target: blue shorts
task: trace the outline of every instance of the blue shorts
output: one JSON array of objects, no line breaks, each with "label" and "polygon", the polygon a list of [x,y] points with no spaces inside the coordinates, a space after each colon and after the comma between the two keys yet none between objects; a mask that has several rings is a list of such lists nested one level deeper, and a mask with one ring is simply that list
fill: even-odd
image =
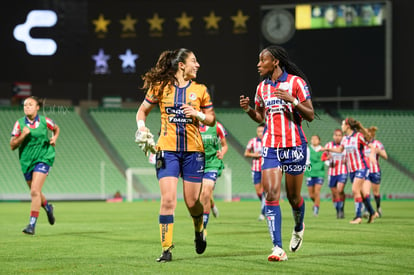
[{"label": "blue shorts", "polygon": [[337,187],[337,184],[340,183],[346,184],[347,178],[347,174],[341,174],[339,175],[333,176],[329,176],[328,179],[329,183],[329,187],[332,188]]},{"label": "blue shorts", "polygon": [[306,183],[308,187],[311,187],[316,185],[317,184],[323,185],[324,181],[324,178],[322,177],[310,177],[306,179]]},{"label": "blue shorts", "polygon": [[206,172],[204,172],[203,179],[206,179],[211,180],[215,182],[217,181],[218,176],[218,172],[213,170]]},{"label": "blue shorts", "polygon": [[51,167],[47,164],[42,162],[40,162],[36,164],[33,170],[27,173],[24,173],[24,178],[25,176],[26,181],[28,181],[32,180],[33,172],[39,172],[44,174],[48,174],[49,171]]},{"label": "blue shorts", "polygon": [[[204,172],[204,168],[205,160],[204,153],[200,152],[180,152],[164,151],[163,154],[164,163],[161,167],[156,169],[157,178],[160,179],[164,177],[175,177],[177,178],[181,176],[185,181],[193,182],[197,183],[201,183],[203,178]],[[159,161],[159,156],[157,155],[156,163]]]},{"label": "blue shorts", "polygon": [[278,167],[288,174],[295,175],[300,175],[305,171],[306,167],[307,148],[307,144],[305,143],[299,146],[286,148],[281,148],[263,147],[263,157],[262,170],[274,168]]},{"label": "blue shorts", "polygon": [[349,175],[351,183],[353,183],[354,179],[354,178],[367,179],[369,174],[369,169],[360,169],[362,170],[357,170],[354,172],[350,172]]},{"label": "blue shorts", "polygon": [[378,173],[369,173],[368,178],[369,181],[374,184],[380,184],[381,180],[381,172],[376,172]]},{"label": "blue shorts", "polygon": [[261,182],[261,177],[262,179],[261,172],[262,171],[252,171],[252,178],[254,185],[260,184]]}]

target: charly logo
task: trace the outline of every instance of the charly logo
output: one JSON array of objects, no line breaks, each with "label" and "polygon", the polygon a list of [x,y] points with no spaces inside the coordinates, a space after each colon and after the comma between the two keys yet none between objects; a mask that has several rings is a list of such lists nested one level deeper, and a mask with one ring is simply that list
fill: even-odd
[{"label": "charly logo", "polygon": [[41,38],[35,38],[31,37],[30,32],[33,28],[44,27],[50,27],[54,26],[57,22],[57,16],[55,12],[50,10],[33,10],[28,13],[25,23],[15,26],[13,34],[15,39],[24,43],[25,43],[27,52],[31,55],[40,55],[47,56],[55,54],[57,49],[57,45],[55,41],[51,39]]}]

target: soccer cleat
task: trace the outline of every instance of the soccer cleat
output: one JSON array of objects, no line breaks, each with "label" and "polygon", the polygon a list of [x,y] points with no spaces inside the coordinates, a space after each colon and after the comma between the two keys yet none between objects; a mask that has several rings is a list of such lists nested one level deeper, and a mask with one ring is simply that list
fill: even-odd
[{"label": "soccer cleat", "polygon": [[272,253],[268,256],[268,261],[284,261],[288,260],[288,258],[284,250],[281,248],[277,246],[276,245],[273,249]]},{"label": "soccer cleat", "polygon": [[197,254],[201,254],[205,251],[207,244],[204,232],[204,228],[203,231],[199,232],[195,232],[195,240],[194,240],[196,252]]},{"label": "soccer cleat", "polygon": [[158,262],[167,262],[172,261],[172,256],[171,249],[174,248],[174,245],[173,245],[168,248],[168,249],[163,251],[160,257],[155,260]]},{"label": "soccer cleat", "polygon": [[55,222],[55,218],[53,213],[54,211],[54,206],[51,204],[50,203],[49,211],[46,211],[48,219],[50,225],[53,225]]},{"label": "soccer cleat", "polygon": [[379,215],[376,211],[375,213],[369,216],[368,223],[373,223],[374,221]]},{"label": "soccer cleat", "polygon": [[380,218],[382,217],[382,211],[381,207],[378,207],[377,211],[379,219]]},{"label": "soccer cleat", "polygon": [[258,218],[258,221],[262,221],[265,220],[265,216],[262,214],[260,214]]},{"label": "soccer cleat", "polygon": [[22,232],[29,235],[33,235],[35,234],[35,230],[34,226],[33,226],[29,224],[30,225],[25,226],[27,227],[23,229]]},{"label": "soccer cleat", "polygon": [[303,241],[303,237],[305,228],[305,224],[303,222],[303,227],[301,231],[297,232],[294,230],[293,229],[292,236],[290,243],[290,250],[291,252],[295,252],[301,248]]},{"label": "soccer cleat", "polygon": [[216,205],[213,205],[215,206],[211,208],[213,216],[216,218],[219,217],[219,211]]},{"label": "soccer cleat", "polygon": [[348,223],[353,224],[361,224],[362,220],[362,218],[360,217],[356,217]]},{"label": "soccer cleat", "polygon": [[313,206],[313,216],[317,217],[319,213],[319,208],[317,206]]}]

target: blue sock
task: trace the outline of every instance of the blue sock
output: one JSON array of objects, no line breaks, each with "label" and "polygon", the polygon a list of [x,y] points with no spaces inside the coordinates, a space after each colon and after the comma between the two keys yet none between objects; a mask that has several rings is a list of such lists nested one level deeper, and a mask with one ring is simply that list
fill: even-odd
[{"label": "blue sock", "polygon": [[295,226],[294,230],[297,232],[303,230],[303,224],[305,212],[305,203],[302,196],[301,201],[297,207],[296,208],[292,207],[292,211],[295,224]]},{"label": "blue sock", "polygon": [[371,214],[369,215],[373,215],[375,212],[375,211],[372,206],[370,201],[370,197],[368,194],[363,200],[363,202],[367,211]]},{"label": "blue sock", "polygon": [[209,217],[209,212],[207,213],[208,212],[204,212],[203,215],[203,223],[205,230],[206,228],[208,223]]},{"label": "blue sock", "polygon": [[359,199],[355,199],[355,209],[356,217],[361,217],[362,215],[362,209],[363,207],[362,198],[357,198]]},{"label": "blue sock", "polygon": [[266,201],[265,206],[265,213],[268,227],[271,239],[274,246],[278,246],[282,249],[281,227],[281,212],[279,204],[279,201]]}]

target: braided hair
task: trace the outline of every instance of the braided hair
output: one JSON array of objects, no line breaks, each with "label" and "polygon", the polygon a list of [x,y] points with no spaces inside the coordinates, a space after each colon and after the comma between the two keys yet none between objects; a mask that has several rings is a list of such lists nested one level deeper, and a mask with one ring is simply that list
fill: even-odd
[{"label": "braided hair", "polygon": [[282,69],[283,67],[285,71],[290,74],[296,75],[304,79],[304,80],[307,84],[309,89],[309,92],[311,92],[310,84],[306,76],[300,68],[294,63],[290,60],[288,54],[286,50],[280,46],[274,45],[273,45],[263,49],[269,52],[275,59],[279,60],[279,63]]},{"label": "braided hair", "polygon": [[154,93],[157,97],[161,96],[165,86],[173,84],[177,81],[175,75],[178,70],[178,63],[181,62],[185,63],[185,61],[191,52],[190,50],[183,48],[173,50],[167,50],[161,53],[156,65],[143,75],[142,78],[144,81],[143,89],[147,91],[155,86],[159,86],[158,90]]}]

